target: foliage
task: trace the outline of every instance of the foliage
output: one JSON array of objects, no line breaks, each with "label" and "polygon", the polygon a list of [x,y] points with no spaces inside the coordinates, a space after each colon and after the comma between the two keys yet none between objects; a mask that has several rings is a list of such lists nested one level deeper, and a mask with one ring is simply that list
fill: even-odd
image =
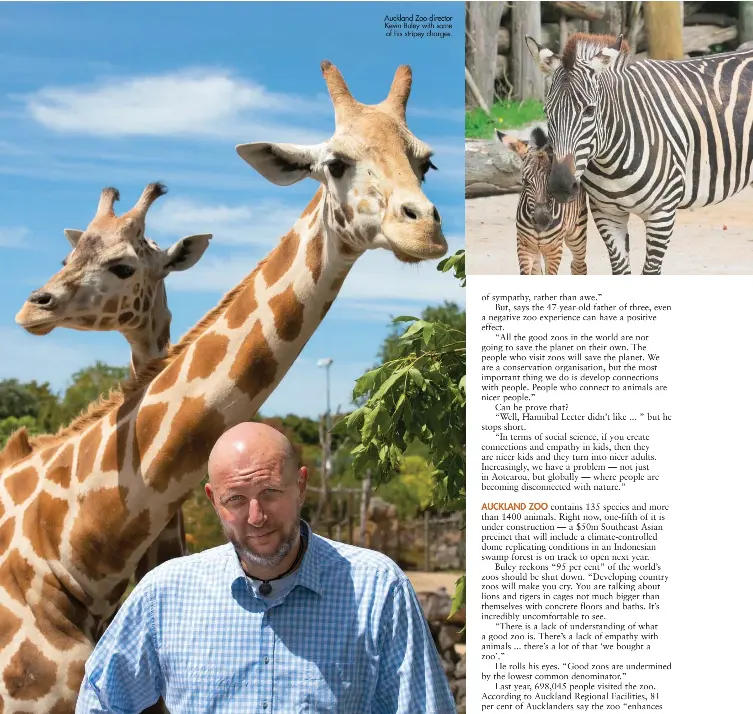
[{"label": "foliage", "polygon": [[[412,443],[419,442],[425,446],[427,459],[431,465],[432,505],[442,509],[465,510],[465,466],[466,344],[465,325],[458,311],[449,310],[446,302],[441,316],[452,321],[450,325],[438,320],[410,317],[397,317],[394,323],[411,323],[382,350],[389,359],[357,380],[353,394],[357,408],[334,427],[336,433],[346,433],[355,445],[351,450],[353,471],[360,476],[368,469],[373,470],[376,483],[387,483],[399,473],[407,450]],[[459,252],[441,262],[437,269],[443,272],[453,270],[456,278],[465,281],[465,252]],[[454,606],[457,610],[464,602],[465,578],[457,580]]]},{"label": "foliage", "polygon": [[39,384],[35,381],[21,384],[17,379],[7,379],[0,381],[0,421],[13,417],[17,418],[26,417],[31,417],[38,426],[39,430],[46,431],[53,428],[54,414],[57,407],[57,397],[50,390],[48,383]]},{"label": "foliage", "polygon": [[494,103],[490,110],[494,119],[492,119],[482,110],[478,108],[466,113],[465,122],[465,138],[492,138],[495,128],[505,131],[509,129],[518,128],[534,122],[545,121],[545,116],[542,103],[535,100],[528,100],[521,102],[507,100]]},{"label": "foliage", "polygon": [[451,256],[444,259],[438,264],[437,269],[442,272],[447,272],[452,269],[456,278],[461,281],[461,287],[466,287],[465,250],[461,249]]},{"label": "foliage", "polygon": [[319,445],[319,426],[318,422],[306,417],[302,417],[292,414],[288,414],[280,420],[282,425],[293,432],[297,440],[302,444],[315,445]]},{"label": "foliage", "polygon": [[356,381],[354,398],[367,397],[367,401],[336,426],[337,430],[345,430],[358,445],[352,450],[354,472],[360,473],[367,468],[374,468],[377,482],[388,480],[399,472],[401,457],[412,440],[419,440],[427,447],[429,459],[434,467],[432,474],[435,483],[433,501],[445,507],[462,507],[465,473],[465,331],[437,322],[431,322],[411,317],[400,317],[395,321],[412,323],[398,339],[396,346],[399,356],[368,372]]},{"label": "foliage", "polygon": [[31,416],[23,416],[19,418],[14,416],[9,416],[0,420],[0,450],[4,447],[7,440],[15,431],[22,427],[26,427],[28,433],[31,435],[41,433],[35,418]]},{"label": "foliage", "polygon": [[114,367],[98,361],[94,365],[76,372],[72,377],[72,382],[66,390],[60,403],[56,414],[58,425],[69,423],[101,395],[105,395],[113,388],[117,387],[120,382],[128,378],[130,370],[126,367]]},{"label": "foliage", "polygon": [[378,487],[375,494],[388,502],[396,506],[399,520],[404,521],[414,518],[431,505],[433,489],[432,467],[424,458],[414,455],[404,457],[401,461],[399,474],[394,478]]},{"label": "foliage", "polygon": [[[421,319],[426,322],[439,322],[459,330],[464,330],[466,317],[465,311],[461,309],[455,302],[446,301],[440,306],[430,306],[424,309],[421,314]],[[393,323],[390,333],[386,337],[378,355],[381,364],[398,358],[400,351],[399,345],[401,333],[400,323]]]}]

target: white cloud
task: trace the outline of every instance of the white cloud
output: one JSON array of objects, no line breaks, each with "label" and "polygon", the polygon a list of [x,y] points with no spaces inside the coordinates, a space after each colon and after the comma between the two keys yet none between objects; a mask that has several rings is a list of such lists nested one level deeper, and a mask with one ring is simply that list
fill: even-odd
[{"label": "white cloud", "polygon": [[244,204],[233,206],[205,204],[185,199],[170,199],[154,207],[149,216],[149,228],[151,233],[178,236],[203,232],[212,232],[214,241],[226,244],[253,244],[271,246],[278,240],[295,221],[301,213],[301,209],[288,207],[278,202],[263,201],[252,207]]},{"label": "white cloud", "polygon": [[32,247],[27,241],[30,233],[29,229],[25,227],[0,227],[0,248],[32,249]]},{"label": "white cloud", "polygon": [[98,85],[59,87],[47,87],[23,98],[28,112],[32,118],[46,127],[60,132],[107,136],[141,135],[146,136],[175,136],[242,137],[246,132],[300,142],[321,141],[324,137],[307,130],[281,126],[269,116],[273,114],[307,114],[323,112],[322,100],[318,98],[311,99],[271,92],[261,85],[235,77],[227,72],[199,68],[161,75],[111,79]]}]

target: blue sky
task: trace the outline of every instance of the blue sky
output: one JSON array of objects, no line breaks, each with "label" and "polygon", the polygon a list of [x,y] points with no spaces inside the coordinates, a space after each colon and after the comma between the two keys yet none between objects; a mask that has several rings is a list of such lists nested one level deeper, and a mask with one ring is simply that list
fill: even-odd
[{"label": "blue sky", "polygon": [[[58,391],[64,388],[73,372],[99,359],[111,364],[128,364],[129,348],[119,333],[85,333],[59,329],[44,337],[28,336],[13,320],[26,297],[57,271],[68,247],[62,228],[84,228],[94,215],[101,188],[111,185],[121,190],[120,212],[132,206],[148,182],[165,181],[170,193],[155,204],[147,217],[147,234],[165,247],[186,234],[209,232],[215,236],[199,265],[166,280],[175,342],[269,251],[301,212],[318,186],[312,179],[284,189],[268,183],[235,154],[235,144],[256,141],[315,143],[331,137],[334,121],[319,65],[326,58],[339,67],[356,99],[367,104],[383,100],[398,64],[411,64],[414,81],[407,116],[412,132],[433,146],[438,170],[429,174],[424,191],[440,210],[451,252],[462,247],[464,216],[463,181],[463,7],[461,3],[306,2],[302,3],[3,3],[0,9],[0,331],[0,378],[47,381]],[[464,304],[464,292],[450,275],[436,272],[436,262],[407,267],[384,250],[367,252],[354,268],[333,308],[286,377],[261,410],[266,415],[293,413],[314,416],[324,410],[325,377],[316,360],[332,357],[332,405],[348,408],[354,380],[373,363],[392,316],[419,313],[425,306],[451,299]],[[452,38],[385,37],[384,15],[412,10],[454,16]]]}]

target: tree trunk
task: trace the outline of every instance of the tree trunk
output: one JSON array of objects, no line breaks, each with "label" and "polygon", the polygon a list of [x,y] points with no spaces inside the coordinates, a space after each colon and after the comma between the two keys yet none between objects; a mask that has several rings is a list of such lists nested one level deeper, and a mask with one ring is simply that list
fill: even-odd
[{"label": "tree trunk", "polygon": [[[497,1],[491,2],[470,2],[466,4],[466,67],[469,71],[484,101],[489,106],[493,105],[494,91],[495,64],[497,53],[498,31],[504,3]],[[466,105],[474,107],[479,104],[466,86]]]},{"label": "tree trunk", "polygon": [[503,146],[498,141],[467,140],[465,146],[465,196],[469,198],[519,192],[522,190],[521,177],[521,161],[517,154]]},{"label": "tree trunk", "polygon": [[746,1],[738,3],[739,11],[739,39],[741,43],[753,41],[753,2]]},{"label": "tree trunk", "polygon": [[511,80],[514,88],[514,98],[522,100],[530,99],[543,100],[544,96],[544,86],[543,75],[530,53],[525,42],[525,36],[529,35],[536,39],[540,38],[541,14],[540,1],[517,2],[513,5],[512,12],[511,52],[512,76]]},{"label": "tree trunk", "polygon": [[683,25],[682,2],[643,2],[645,24],[648,37],[648,55],[650,59],[667,60],[677,60],[683,58],[683,38],[682,31]]},{"label": "tree trunk", "polygon": [[592,20],[590,24],[590,30],[595,34],[618,36],[623,30],[623,20],[624,2],[605,2],[605,12],[604,17],[600,19]]}]

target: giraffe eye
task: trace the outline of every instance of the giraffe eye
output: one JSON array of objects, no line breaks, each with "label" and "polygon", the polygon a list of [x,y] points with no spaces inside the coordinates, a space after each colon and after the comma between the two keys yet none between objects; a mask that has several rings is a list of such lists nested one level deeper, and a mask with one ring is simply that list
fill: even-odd
[{"label": "giraffe eye", "polygon": [[342,178],[347,167],[347,165],[342,160],[335,159],[327,164],[329,171],[333,178],[338,179]]},{"label": "giraffe eye", "polygon": [[420,171],[422,176],[422,181],[424,181],[427,174],[431,169],[438,170],[436,166],[432,162],[430,159],[428,159],[422,163],[420,167]]},{"label": "giraffe eye", "polygon": [[130,277],[135,273],[135,269],[130,266],[122,264],[111,266],[108,270],[121,279],[126,279]]}]

